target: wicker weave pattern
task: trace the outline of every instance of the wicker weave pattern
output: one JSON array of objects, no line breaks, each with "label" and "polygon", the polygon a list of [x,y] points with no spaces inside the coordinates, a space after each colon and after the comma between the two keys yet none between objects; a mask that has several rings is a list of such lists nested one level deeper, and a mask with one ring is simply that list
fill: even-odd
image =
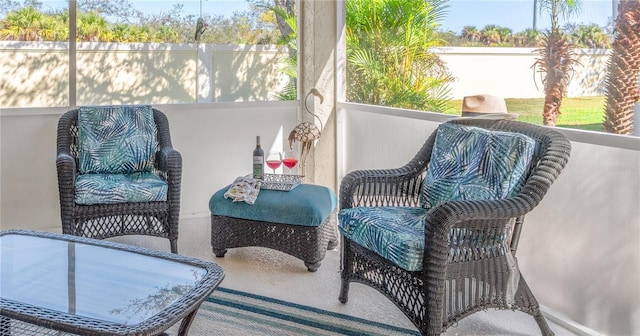
[{"label": "wicker weave pattern", "polygon": [[[422,271],[408,272],[374,253],[343,237],[343,255],[342,286],[339,299],[344,303],[348,301],[349,282],[363,283],[376,289],[396,304],[424,335],[438,335],[464,317],[480,310],[491,308],[520,310],[533,316],[544,335],[553,335],[539,309],[539,305],[518,269],[515,254],[525,214],[535,208],[568,161],[571,148],[569,141],[561,134],[548,128],[507,120],[483,120],[462,118],[453,122],[495,130],[522,133],[536,140],[538,149],[532,162],[537,162],[520,192],[511,198],[496,200],[446,202],[431,209],[426,220],[424,261]],[[410,162],[403,167],[385,170],[364,170],[351,172],[342,180],[340,188],[340,209],[360,206],[417,206],[420,193],[420,184],[427,168],[435,137],[435,131]]]},{"label": "wicker weave pattern", "polygon": [[[207,275],[197,283],[195,287],[188,293],[157,314],[142,322],[134,325],[125,325],[66,313],[38,307],[10,300],[0,299],[1,314],[0,321],[0,335],[60,335],[60,332],[52,333],[47,329],[53,329],[70,334],[89,335],[158,335],[181,320],[179,335],[187,335],[191,323],[202,302],[208,297],[224,278],[224,272],[222,268],[214,263],[176,254],[107,241],[99,241],[88,238],[66,235],[20,230],[7,230],[1,234],[14,234],[29,235],[93,245],[140,254],[156,258],[168,259],[177,262],[201,267],[206,270]],[[13,333],[4,333],[8,331]]]},{"label": "wicker weave pattern", "polygon": [[79,205],[74,202],[75,191],[74,186],[75,177],[79,174],[78,169],[77,125],[78,109],[66,112],[59,120],[57,135],[57,153],[56,164],[57,168],[63,233],[101,239],[117,236],[136,234],[155,236],[169,239],[172,252],[177,253],[178,226],[180,206],[180,195],[182,168],[182,159],[180,153],[173,149],[169,129],[169,124],[165,115],[157,109],[153,109],[157,140],[155,163],[153,172],[168,182],[167,202],[122,203],[97,205]]},{"label": "wicker weave pattern", "polygon": [[76,335],[78,334],[65,333],[51,329],[48,329],[40,326],[27,323],[17,320],[13,320],[5,317],[1,317],[0,322],[0,335],[28,335],[51,336],[59,336]]},{"label": "wicker weave pattern", "polygon": [[336,210],[320,225],[316,226],[293,225],[234,218],[225,216],[211,215],[211,242],[213,253],[219,257],[223,257],[228,248],[259,246],[274,249],[288,254],[303,260],[309,271],[314,272],[319,268],[327,250],[337,247],[337,241]]}]

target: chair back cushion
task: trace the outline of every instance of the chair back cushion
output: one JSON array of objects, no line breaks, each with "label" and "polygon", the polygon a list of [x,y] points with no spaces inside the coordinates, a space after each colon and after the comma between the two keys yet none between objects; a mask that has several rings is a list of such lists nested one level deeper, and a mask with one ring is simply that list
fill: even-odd
[{"label": "chair back cushion", "polygon": [[487,130],[482,128],[451,123],[443,123],[438,128],[434,145],[423,184],[420,199],[422,206],[429,209],[441,203],[456,200],[486,200],[507,198],[515,195],[521,188],[530,170],[537,143],[534,139],[519,133]]},{"label": "chair back cushion", "polygon": [[78,115],[78,169],[81,174],[96,173],[126,174],[137,172],[147,172],[152,170],[154,157],[156,149],[156,131],[152,108],[148,105],[132,105],[128,106],[94,106],[80,107]]}]

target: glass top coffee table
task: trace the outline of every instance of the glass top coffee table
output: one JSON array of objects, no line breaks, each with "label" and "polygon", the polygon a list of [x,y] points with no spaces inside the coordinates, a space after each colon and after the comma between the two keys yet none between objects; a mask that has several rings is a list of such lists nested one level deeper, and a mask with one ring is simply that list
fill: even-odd
[{"label": "glass top coffee table", "polygon": [[181,320],[179,335],[186,335],[201,303],[210,295],[223,279],[224,275],[222,268],[214,263],[170,253],[111,242],[67,235],[20,230],[0,231],[0,335],[44,334],[43,330],[50,329],[81,335],[158,335]]}]

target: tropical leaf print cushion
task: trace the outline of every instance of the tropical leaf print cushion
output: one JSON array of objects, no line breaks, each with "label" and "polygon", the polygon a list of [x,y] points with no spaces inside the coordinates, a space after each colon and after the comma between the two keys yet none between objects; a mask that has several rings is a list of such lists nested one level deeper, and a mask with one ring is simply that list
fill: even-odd
[{"label": "tropical leaf print cushion", "polygon": [[518,133],[485,130],[481,128],[450,123],[444,123],[438,128],[435,142],[427,172],[423,185],[421,197],[421,204],[428,209],[446,201],[457,200],[486,200],[507,198],[516,194],[522,186],[529,171],[531,162],[535,151],[536,143],[532,138]]},{"label": "tropical leaf print cushion", "polygon": [[133,105],[129,106],[92,106],[79,108],[78,123],[78,148],[79,170],[81,174],[92,173],[103,173],[122,174],[138,172],[151,171],[156,147],[156,132],[152,109],[150,105]]},{"label": "tropical leaf print cushion", "polygon": [[[450,123],[445,123],[439,126],[427,173],[422,188],[421,200],[423,207],[418,208],[398,207],[358,207],[341,210],[339,214],[339,230],[346,237],[408,271],[421,270],[424,256],[425,220],[430,208],[447,201],[458,200],[498,199],[512,196],[519,191],[529,171],[536,144],[534,140],[526,136],[516,133],[491,131],[479,128]],[[494,239],[504,239],[504,235],[497,235]],[[457,237],[454,229],[450,237]]]},{"label": "tropical leaf print cushion", "polygon": [[428,209],[417,207],[355,207],[341,210],[339,214],[339,230],[345,236],[408,271],[414,271],[422,269],[422,265],[424,250],[424,221]]},{"label": "tropical leaf print cushion", "polygon": [[109,204],[129,202],[142,202],[167,201],[168,183],[158,176],[150,172],[139,172],[128,174],[86,174],[78,175],[75,182],[75,203],[84,205],[101,204]]}]

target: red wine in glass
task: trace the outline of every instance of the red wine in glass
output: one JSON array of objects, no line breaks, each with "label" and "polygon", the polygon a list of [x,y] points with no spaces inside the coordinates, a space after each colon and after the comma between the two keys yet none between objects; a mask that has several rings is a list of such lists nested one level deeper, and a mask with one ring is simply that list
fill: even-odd
[{"label": "red wine in glass", "polygon": [[298,161],[298,155],[296,151],[292,150],[288,150],[284,152],[283,165],[289,169],[289,174],[291,174],[291,170],[297,165]]},{"label": "red wine in glass", "polygon": [[[271,160],[267,160],[266,163],[268,167],[275,171],[275,169],[279,168],[282,162],[284,161]],[[285,165],[287,165],[286,163],[285,161]],[[294,164],[295,166],[295,163]]]},{"label": "red wine in glass", "polygon": [[282,163],[282,156],[280,152],[271,151],[273,152],[269,152],[265,160],[267,166],[272,169],[274,175],[276,169],[279,168]]},{"label": "red wine in glass", "polygon": [[291,169],[295,167],[298,161],[296,158],[284,158],[282,162],[287,168]]}]

